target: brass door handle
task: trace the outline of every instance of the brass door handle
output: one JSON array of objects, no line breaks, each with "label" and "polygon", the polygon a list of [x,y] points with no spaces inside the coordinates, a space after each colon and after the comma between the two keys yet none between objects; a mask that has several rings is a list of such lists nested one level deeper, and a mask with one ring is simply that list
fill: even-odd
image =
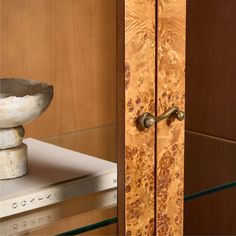
[{"label": "brass door handle", "polygon": [[165,119],[175,118],[176,119],[180,121],[184,120],[185,118],[185,113],[178,108],[179,107],[174,106],[169,109],[161,115],[157,117],[147,112],[146,112],[138,117],[137,122],[137,126],[139,130],[143,130],[152,126],[156,123],[157,123]]}]

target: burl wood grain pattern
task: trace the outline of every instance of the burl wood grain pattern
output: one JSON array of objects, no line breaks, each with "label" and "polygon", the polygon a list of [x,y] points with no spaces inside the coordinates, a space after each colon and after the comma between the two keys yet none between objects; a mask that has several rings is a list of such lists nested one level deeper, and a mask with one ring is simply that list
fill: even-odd
[{"label": "burl wood grain pattern", "polygon": [[[157,130],[157,202],[157,235],[162,236],[174,236],[183,235],[183,192],[184,170],[184,122],[174,121],[172,122],[159,122]],[[159,115],[165,111],[174,104],[184,111],[185,81],[185,32],[186,0],[158,0],[158,74],[157,93],[158,97],[157,106]]]},{"label": "burl wood grain pattern", "polygon": [[116,122],[116,0],[110,0],[0,0],[0,77],[23,77],[47,82],[54,85],[54,99],[48,110],[38,119],[26,126],[26,135],[36,137],[47,137],[59,134]]},{"label": "burl wood grain pattern", "polygon": [[153,235],[155,228],[155,203],[154,205],[155,193],[154,181],[155,179],[155,127],[143,132],[138,131],[135,124],[136,118],[145,111],[155,113],[155,27],[156,29],[155,20],[155,0],[126,0],[125,3],[125,104],[126,108],[125,115],[125,143],[126,147],[125,154],[125,182],[126,186],[125,201],[125,219],[126,235]]}]

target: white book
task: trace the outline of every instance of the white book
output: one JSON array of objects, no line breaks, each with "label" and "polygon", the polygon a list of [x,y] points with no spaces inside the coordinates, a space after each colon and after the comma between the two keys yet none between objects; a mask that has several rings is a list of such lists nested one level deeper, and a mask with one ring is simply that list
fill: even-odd
[{"label": "white book", "polygon": [[117,164],[77,152],[73,151],[40,141],[35,139],[30,138],[24,140],[28,147],[28,156],[29,170],[28,174],[22,177],[10,180],[0,180],[0,218],[31,210],[41,207],[56,203],[75,197],[117,187]]}]

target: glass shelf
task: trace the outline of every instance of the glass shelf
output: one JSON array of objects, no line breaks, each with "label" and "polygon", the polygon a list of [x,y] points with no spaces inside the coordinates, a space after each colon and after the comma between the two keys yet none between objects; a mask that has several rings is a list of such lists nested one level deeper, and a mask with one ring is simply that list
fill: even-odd
[{"label": "glass shelf", "polygon": [[200,197],[213,193],[226,190],[227,189],[236,187],[236,181],[231,182],[227,183],[217,186],[214,186],[214,187],[203,190],[202,191],[191,194],[185,196],[184,200],[187,201],[193,200]]},{"label": "glass shelf", "polygon": [[[0,220],[0,235],[49,235],[75,235],[79,234],[83,235],[100,235],[98,234],[116,235],[117,217],[117,191],[115,189],[105,191],[71,199],[60,203],[4,218]],[[85,129],[74,132],[67,133],[51,137],[43,138],[41,140],[55,145],[84,153],[103,159],[116,162],[116,124],[106,124],[108,125]],[[185,201],[189,201],[214,192],[223,190],[236,186],[236,182],[229,183],[204,190],[204,191],[185,196]]]},{"label": "glass shelf", "polygon": [[94,127],[63,134],[51,137],[46,138],[42,138],[41,140],[61,147],[76,151],[106,160],[114,162],[117,162],[116,153],[117,153],[116,144],[116,124],[108,124],[102,126]]},{"label": "glass shelf", "polygon": [[[84,234],[88,231],[94,231],[95,229],[104,231],[107,225],[108,234],[112,234],[116,235],[117,209],[117,190],[114,189],[103,191],[75,198],[59,203],[18,214],[0,219],[0,235],[63,235]],[[41,138],[42,141],[60,146],[72,150],[91,155],[96,157],[114,162],[116,162],[116,127],[113,123],[107,125],[86,129],[51,137]]]},{"label": "glass shelf", "polygon": [[221,188],[211,188],[216,191],[209,192],[204,195],[199,196],[186,202],[185,203],[185,234],[188,235],[235,235],[236,230],[235,219],[235,209],[234,204],[236,196],[236,189],[232,182],[232,185],[226,184],[221,186]]},{"label": "glass shelf", "polygon": [[[76,229],[69,231],[63,233],[56,236],[76,235],[87,232],[94,231],[94,230],[102,228],[107,226],[110,225],[114,224],[118,222],[118,217],[114,217],[110,219],[109,219],[99,222],[89,225]],[[116,230],[114,228],[114,234]]]}]

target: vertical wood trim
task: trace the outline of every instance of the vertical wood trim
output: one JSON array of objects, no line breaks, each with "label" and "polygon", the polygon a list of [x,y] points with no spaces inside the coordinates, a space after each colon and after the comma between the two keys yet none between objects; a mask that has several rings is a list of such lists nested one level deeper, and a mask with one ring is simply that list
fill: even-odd
[{"label": "vertical wood trim", "polygon": [[[161,236],[172,235],[176,236],[183,235],[183,195],[184,173],[184,122],[174,121],[170,123],[162,122],[158,124],[157,131],[157,235]],[[186,4],[186,0],[174,0],[170,1],[160,0],[158,2],[158,81],[157,85],[158,107],[157,111],[158,116],[170,107],[176,105],[184,110],[185,84],[185,48]]]},{"label": "vertical wood trim", "polygon": [[117,95],[117,137],[117,151],[118,173],[118,196],[117,201],[118,207],[117,211],[118,215],[118,235],[125,235],[125,27],[124,20],[125,22],[124,15],[125,11],[124,6],[124,0],[116,0],[117,18],[117,59],[117,86],[118,90]]},{"label": "vertical wood trim", "polygon": [[155,22],[156,4],[156,0],[125,0],[125,92],[125,197],[124,201],[125,207],[125,235],[155,235],[155,223],[155,126],[143,132],[137,130],[135,122],[137,117],[144,112],[148,112],[155,113],[155,98],[156,94],[155,87],[156,40],[156,26]]}]

